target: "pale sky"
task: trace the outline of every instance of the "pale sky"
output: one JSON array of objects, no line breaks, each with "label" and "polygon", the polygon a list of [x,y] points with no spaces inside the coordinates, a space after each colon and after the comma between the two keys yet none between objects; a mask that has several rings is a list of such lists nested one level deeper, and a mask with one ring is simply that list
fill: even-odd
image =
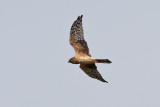
[{"label": "pale sky", "polygon": [[[160,36],[160,0],[76,0],[1,0],[0,3],[0,107],[160,107]],[[98,70],[102,74],[103,78],[109,82],[108,84],[89,77],[79,68],[79,65],[75,65],[68,63],[68,59],[74,56],[74,51],[69,42],[70,27],[77,17],[83,14],[83,21],[84,35],[90,49],[91,56],[95,58],[108,58],[114,63],[110,64],[97,64]]]}]

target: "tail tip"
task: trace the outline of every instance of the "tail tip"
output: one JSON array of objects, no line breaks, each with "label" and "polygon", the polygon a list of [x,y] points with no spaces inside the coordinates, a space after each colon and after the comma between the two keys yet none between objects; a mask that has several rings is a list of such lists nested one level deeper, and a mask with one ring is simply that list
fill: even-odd
[{"label": "tail tip", "polygon": [[107,60],[107,63],[111,63],[113,62],[108,59]]}]

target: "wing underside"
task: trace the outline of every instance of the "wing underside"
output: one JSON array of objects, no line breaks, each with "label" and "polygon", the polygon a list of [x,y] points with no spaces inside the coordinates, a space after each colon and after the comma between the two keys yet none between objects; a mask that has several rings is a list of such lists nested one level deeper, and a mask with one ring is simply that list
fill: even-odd
[{"label": "wing underside", "polygon": [[87,43],[84,38],[83,28],[82,23],[82,18],[83,16],[82,15],[78,17],[77,20],[75,20],[71,28],[70,33],[70,43],[74,49],[76,53],[81,52],[82,52],[90,56],[89,51],[89,49]]},{"label": "wing underside", "polygon": [[80,64],[80,68],[90,77],[96,79],[97,79],[103,82],[107,82],[108,84],[108,82],[104,80],[100,73],[99,73],[95,64],[95,63],[91,64]]}]

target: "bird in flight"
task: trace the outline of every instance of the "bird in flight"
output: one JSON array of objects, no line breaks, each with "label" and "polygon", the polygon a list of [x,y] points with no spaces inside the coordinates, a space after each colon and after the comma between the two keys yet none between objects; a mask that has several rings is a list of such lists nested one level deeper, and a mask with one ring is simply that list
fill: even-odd
[{"label": "bird in flight", "polygon": [[109,83],[105,80],[104,80],[100,73],[99,73],[95,64],[96,63],[109,63],[107,64],[113,63],[108,59],[96,59],[92,58],[89,52],[89,49],[87,43],[84,38],[83,28],[82,23],[82,19],[83,15],[82,15],[77,18],[72,25],[70,32],[70,41],[69,39],[70,45],[74,48],[75,52],[75,56],[69,59],[68,63],[76,64],[80,64],[80,68],[89,76],[93,78],[97,79],[103,82],[106,82]]}]

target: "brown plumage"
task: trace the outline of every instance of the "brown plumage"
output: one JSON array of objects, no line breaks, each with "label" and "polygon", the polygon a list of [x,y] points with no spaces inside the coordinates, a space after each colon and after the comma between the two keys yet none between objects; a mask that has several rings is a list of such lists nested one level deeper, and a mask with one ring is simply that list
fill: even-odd
[{"label": "brown plumage", "polygon": [[99,73],[95,64],[96,63],[113,63],[108,59],[96,59],[92,58],[89,52],[89,49],[87,43],[84,38],[82,22],[82,19],[83,15],[82,15],[78,17],[76,21],[75,20],[71,28],[70,33],[70,41],[69,39],[71,46],[74,48],[75,52],[75,56],[71,58],[68,62],[72,63],[73,64],[80,64],[80,68],[89,76],[93,78],[97,79],[103,82],[107,82],[108,84],[108,82],[104,80],[100,73]]}]

